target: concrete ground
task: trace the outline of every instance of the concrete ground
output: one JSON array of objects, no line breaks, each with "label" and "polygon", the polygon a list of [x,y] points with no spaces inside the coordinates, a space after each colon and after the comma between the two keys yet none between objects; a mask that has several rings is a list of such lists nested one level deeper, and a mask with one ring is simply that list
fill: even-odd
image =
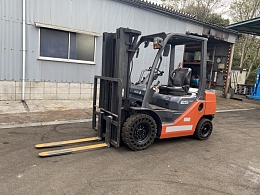
[{"label": "concrete ground", "polygon": [[[237,195],[260,195],[260,157],[259,153],[260,127],[260,104],[255,101],[246,100],[241,102],[236,100],[218,99],[218,112],[214,119],[214,129],[209,141],[199,141],[189,137],[162,140],[158,140],[147,150],[136,152],[132,152],[125,146],[118,148],[113,147],[104,149],[48,158],[38,158],[38,152],[47,150],[38,150],[33,147],[38,143],[87,137],[95,135],[89,122],[66,124],[57,124],[42,126],[29,126],[42,119],[46,121],[56,121],[57,117],[59,121],[82,120],[91,115],[82,107],[71,112],[71,109],[64,109],[63,112],[68,114],[62,118],[62,110],[58,110],[59,114],[52,115],[55,110],[42,111],[18,113],[1,113],[0,118],[16,115],[20,119],[10,118],[16,125],[27,124],[27,127],[5,128],[0,129],[0,184],[1,194],[88,194],[92,195],[99,194],[149,194],[206,195],[228,194]],[[85,116],[77,116],[77,110],[85,110]],[[27,120],[22,121],[22,116],[28,116]],[[6,124],[13,122],[1,120]]]},{"label": "concrete ground", "polygon": [[92,101],[82,100],[29,100],[23,103],[19,101],[0,101],[0,128],[8,128],[21,127],[34,126],[56,124],[62,124],[70,122],[86,122],[86,119],[90,119],[92,115]]},{"label": "concrete ground", "polygon": [[[12,128],[19,127],[36,126],[45,125],[60,124],[82,122],[87,122],[92,116],[92,101],[88,100],[30,100],[25,103],[18,101],[0,101],[0,128]],[[239,98],[243,98],[243,101],[234,100],[221,98],[217,97],[217,112],[242,110],[260,108],[260,103],[256,100],[246,99],[245,96],[239,96]]]}]

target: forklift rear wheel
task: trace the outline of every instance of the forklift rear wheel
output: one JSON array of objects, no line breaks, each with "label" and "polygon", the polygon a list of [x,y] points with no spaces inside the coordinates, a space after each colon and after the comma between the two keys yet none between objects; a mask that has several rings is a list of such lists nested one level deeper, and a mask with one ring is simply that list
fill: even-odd
[{"label": "forklift rear wheel", "polygon": [[196,128],[194,135],[197,139],[202,140],[207,140],[210,136],[212,132],[213,128],[213,126],[212,121],[206,118],[201,118]]},{"label": "forklift rear wheel", "polygon": [[131,115],[126,121],[123,126],[122,131],[122,138],[124,143],[131,149],[135,151],[142,150],[146,149],[148,147],[153,143],[156,136],[157,130],[157,126],[155,120],[150,116],[146,114],[137,113],[132,115]]}]

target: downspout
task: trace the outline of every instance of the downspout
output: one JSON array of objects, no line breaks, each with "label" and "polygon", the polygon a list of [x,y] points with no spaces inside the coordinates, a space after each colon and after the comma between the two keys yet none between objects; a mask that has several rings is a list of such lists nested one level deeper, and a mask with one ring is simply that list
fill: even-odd
[{"label": "downspout", "polygon": [[23,33],[22,38],[23,39],[22,42],[23,42],[22,45],[22,52],[23,50],[22,57],[22,97],[21,101],[24,102],[25,100],[24,95],[25,97],[25,55],[26,49],[25,51],[26,47],[25,42],[26,41],[25,30],[25,3],[26,0],[23,0],[23,6],[22,10],[23,8],[22,24],[22,29]]}]

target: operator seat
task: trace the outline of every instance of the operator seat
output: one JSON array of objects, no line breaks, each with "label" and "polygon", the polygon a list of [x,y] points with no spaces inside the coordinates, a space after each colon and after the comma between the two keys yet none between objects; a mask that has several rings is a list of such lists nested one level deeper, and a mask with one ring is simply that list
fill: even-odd
[{"label": "operator seat", "polygon": [[190,87],[191,71],[193,71],[189,68],[179,68],[172,71],[169,76],[170,78],[170,82],[166,85],[159,86],[159,93],[163,94],[180,95],[187,95]]}]

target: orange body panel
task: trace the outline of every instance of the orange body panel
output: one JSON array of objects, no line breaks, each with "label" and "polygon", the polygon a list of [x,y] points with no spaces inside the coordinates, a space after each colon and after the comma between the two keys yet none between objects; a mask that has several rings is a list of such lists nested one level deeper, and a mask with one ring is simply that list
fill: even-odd
[{"label": "orange body panel", "polygon": [[[214,115],[216,112],[216,97],[214,93],[209,91],[205,91],[204,96],[204,100],[201,100],[193,102],[187,110],[171,124],[164,124],[162,125],[162,129],[160,137],[161,138],[159,139],[176,137],[193,135],[196,128],[197,124],[201,118],[205,115]],[[202,109],[199,108],[202,107]]]},{"label": "orange body panel", "polygon": [[204,99],[206,103],[205,106],[206,107],[205,110],[205,115],[214,115],[216,112],[216,96],[213,92],[207,91],[204,94]]}]

